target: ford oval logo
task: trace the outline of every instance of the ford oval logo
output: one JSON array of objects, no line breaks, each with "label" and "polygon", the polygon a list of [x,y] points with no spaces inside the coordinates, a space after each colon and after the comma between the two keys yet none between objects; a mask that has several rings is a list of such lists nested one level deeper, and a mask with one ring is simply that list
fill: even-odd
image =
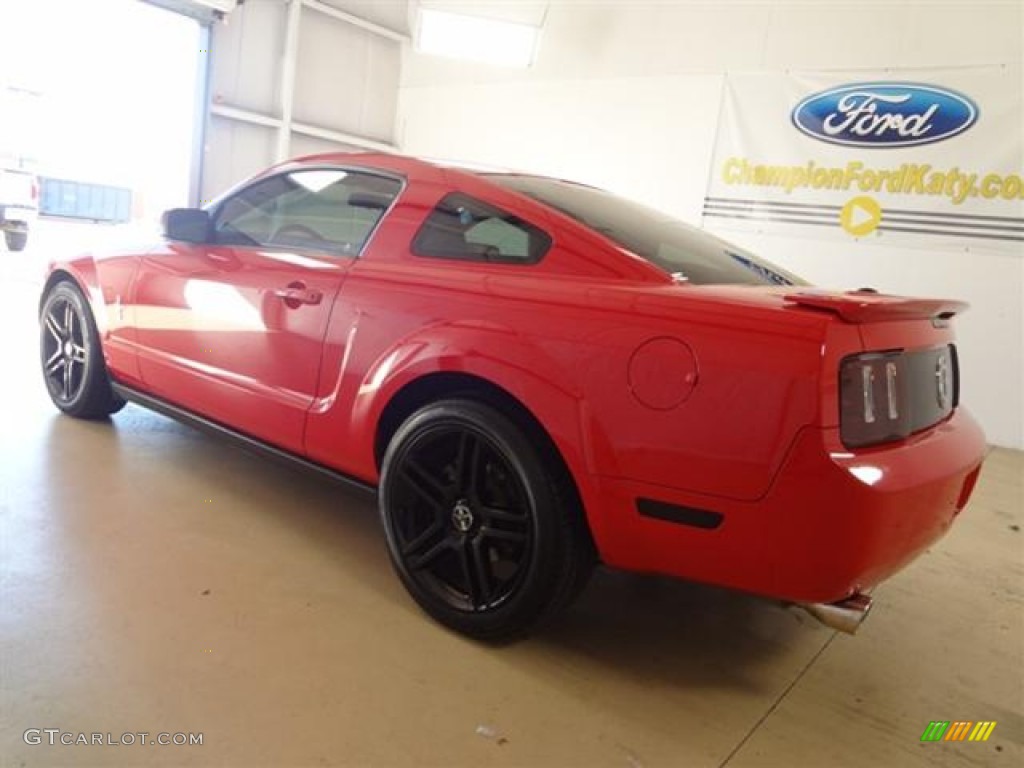
[{"label": "ford oval logo", "polygon": [[792,112],[792,120],[796,128],[812,138],[835,144],[880,148],[928,144],[950,138],[967,130],[978,119],[978,108],[968,97],[951,90],[930,85],[895,82],[870,82],[846,85],[811,95],[799,103]]}]

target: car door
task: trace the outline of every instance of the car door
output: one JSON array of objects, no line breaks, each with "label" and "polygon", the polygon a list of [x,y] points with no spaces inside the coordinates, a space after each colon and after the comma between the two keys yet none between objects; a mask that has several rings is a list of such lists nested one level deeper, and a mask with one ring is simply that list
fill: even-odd
[{"label": "car door", "polygon": [[358,256],[385,210],[401,188],[400,180],[370,173],[332,168],[305,168],[264,177],[220,202],[212,213],[211,232],[204,243],[169,242],[144,257],[134,292],[140,374],[147,390],[158,397],[244,433],[294,452],[302,452],[305,415],[316,393],[323,342],[333,304],[352,260]]}]

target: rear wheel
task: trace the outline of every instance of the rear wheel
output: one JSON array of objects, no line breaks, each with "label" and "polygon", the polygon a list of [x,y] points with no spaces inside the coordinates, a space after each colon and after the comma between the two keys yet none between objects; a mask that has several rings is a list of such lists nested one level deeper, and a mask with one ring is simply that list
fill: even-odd
[{"label": "rear wheel", "polygon": [[398,429],[385,454],[380,489],[380,507],[392,562],[412,597],[436,620],[464,634],[487,640],[506,640],[521,635],[565,606],[580,589],[592,565],[591,552],[571,509],[564,503],[556,479],[545,468],[531,442],[515,424],[489,406],[469,400],[447,400],[428,405],[415,413]]},{"label": "rear wheel", "polygon": [[71,283],[64,281],[56,284],[47,295],[40,318],[40,358],[44,378],[50,398],[58,408],[69,415],[80,418],[102,418],[121,409],[125,402],[112,392],[94,321],[82,294]]},{"label": "rear wheel", "polygon": [[7,248],[11,251],[20,251],[24,250],[27,244],[28,235],[28,231],[10,230],[5,230],[4,235]]}]

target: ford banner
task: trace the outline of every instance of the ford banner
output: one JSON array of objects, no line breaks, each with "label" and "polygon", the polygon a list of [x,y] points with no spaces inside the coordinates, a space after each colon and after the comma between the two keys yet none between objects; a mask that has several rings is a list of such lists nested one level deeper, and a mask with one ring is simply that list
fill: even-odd
[{"label": "ford banner", "polygon": [[1024,183],[1020,68],[996,66],[919,72],[910,77],[836,73],[806,74],[782,73],[727,75],[708,192],[702,214],[708,228],[789,232],[800,226],[802,234],[851,238],[865,242],[884,242],[909,246],[965,248],[972,245],[1020,253],[1024,237]]},{"label": "ford banner", "polygon": [[811,95],[799,103],[792,112],[793,125],[808,136],[833,143],[867,147],[878,146],[903,147],[941,141],[969,129],[977,119],[977,109],[969,99],[953,91],[932,86],[910,83],[877,82],[847,85]]}]

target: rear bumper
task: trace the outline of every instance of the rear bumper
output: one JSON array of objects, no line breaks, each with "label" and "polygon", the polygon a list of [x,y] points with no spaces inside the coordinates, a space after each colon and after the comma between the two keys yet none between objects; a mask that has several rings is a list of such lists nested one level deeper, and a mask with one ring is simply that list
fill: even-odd
[{"label": "rear bumper", "polygon": [[36,221],[38,217],[38,208],[16,205],[0,205],[0,224],[5,227],[12,226],[17,226],[25,228],[31,223]]},{"label": "rear bumper", "polygon": [[[633,570],[654,571],[686,579],[707,582],[795,602],[833,602],[868,589],[900,570],[947,531],[971,495],[986,449],[983,433],[967,412],[961,408],[945,423],[892,447],[850,452],[840,446],[837,429],[803,428],[767,494],[756,502],[744,502],[606,478],[601,481],[607,502],[599,547],[608,564]],[[720,513],[722,523],[713,529],[703,529],[639,515],[636,506],[637,497]]]}]

